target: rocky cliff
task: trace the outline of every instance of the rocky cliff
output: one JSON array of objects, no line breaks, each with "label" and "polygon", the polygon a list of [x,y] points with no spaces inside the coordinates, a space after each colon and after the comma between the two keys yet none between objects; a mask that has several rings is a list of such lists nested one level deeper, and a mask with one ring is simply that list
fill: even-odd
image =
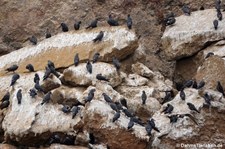
[{"label": "rocky cliff", "polygon": [[[214,29],[213,22],[217,17],[213,2],[187,1],[169,1],[165,0],[155,1],[138,1],[128,0],[120,1],[90,0],[80,1],[81,0],[63,2],[59,1],[32,1],[14,2],[5,0],[0,2],[0,54],[0,97],[1,101],[0,120],[0,148],[6,148],[81,149],[91,148],[96,149],[136,149],[159,148],[163,149],[184,148],[184,144],[188,148],[195,148],[197,144],[202,145],[216,145],[220,148],[225,147],[225,131],[224,127],[225,97],[223,86],[225,86],[224,69],[224,20],[219,21],[218,30]],[[169,10],[174,12],[176,21],[173,25],[165,27],[162,22]],[[119,21],[120,26],[114,27],[108,25],[106,21],[108,14],[112,14],[115,19]],[[181,8],[185,2],[191,7],[191,16],[183,15]],[[97,16],[99,21],[97,29],[84,29]],[[131,14],[133,21],[133,27],[130,31],[126,26],[126,20],[127,14]],[[69,32],[62,32],[60,28],[60,22],[66,22],[69,26]],[[102,30],[104,33],[103,39],[97,43],[92,41]],[[27,39],[33,35],[37,37],[39,42],[33,46]],[[81,29],[76,32],[73,28],[73,23],[82,20]],[[14,71],[6,72],[6,68],[17,64],[19,68]],[[50,30],[52,37],[44,40],[46,29]],[[35,70],[30,73],[26,68],[27,64],[32,64]],[[74,65],[75,54],[79,56],[79,63]],[[96,52],[100,55],[96,63],[93,59]],[[198,10],[202,5],[206,10]],[[114,62],[116,57],[119,62]]]}]

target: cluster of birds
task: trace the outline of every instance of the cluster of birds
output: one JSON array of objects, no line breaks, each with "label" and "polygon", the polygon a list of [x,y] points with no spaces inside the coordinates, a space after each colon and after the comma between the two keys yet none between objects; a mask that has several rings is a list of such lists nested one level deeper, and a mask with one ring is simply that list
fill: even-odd
[{"label": "cluster of birds", "polygon": [[[119,26],[119,24],[117,20],[113,19],[112,15],[111,14],[108,16],[107,23],[111,26]],[[97,26],[99,19],[100,18],[97,18],[91,22],[90,23],[86,28],[87,29],[92,28],[96,28],[98,25]],[[132,26],[133,22],[131,17],[129,13],[127,16],[127,20],[126,22],[128,29],[132,29]],[[100,31],[98,35],[97,35],[95,39],[93,39],[93,42],[101,41],[104,35],[104,32],[102,31]],[[63,32],[68,32],[69,30],[69,28],[67,24],[65,23],[61,23],[61,25],[60,25]],[[28,38],[30,42],[34,45],[36,45],[38,41],[36,37],[33,34],[33,36]],[[79,21],[74,23],[74,28],[75,30],[79,30],[81,25],[81,21]],[[48,28],[45,35],[46,38],[50,38],[52,36]]]}]

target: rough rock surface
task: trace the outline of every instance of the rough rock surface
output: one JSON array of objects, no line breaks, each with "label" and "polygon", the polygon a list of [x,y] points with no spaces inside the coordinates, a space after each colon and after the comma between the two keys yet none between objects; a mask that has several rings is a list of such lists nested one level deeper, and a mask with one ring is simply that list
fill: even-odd
[{"label": "rough rock surface", "polygon": [[[224,20],[220,21],[219,24],[218,30],[215,30],[212,22],[217,18],[216,14],[217,14],[215,9],[207,9],[207,10],[192,12],[191,16],[181,15],[183,16],[176,17],[176,24],[173,26],[167,28],[164,33],[162,37],[162,44],[168,59],[171,60],[176,60],[185,57],[191,56],[199,51],[211,42],[217,41],[223,39],[225,36],[225,31],[223,27],[221,26],[224,26],[225,22]],[[223,15],[225,15],[223,12],[222,11]],[[198,21],[196,24],[196,20]]]},{"label": "rough rock surface", "polygon": [[[48,60],[54,61],[56,68],[67,67],[74,63],[74,56],[78,52],[80,60],[92,59],[93,55],[97,52],[99,52],[102,60],[107,61],[111,61],[113,56],[117,57],[118,59],[122,59],[129,55],[133,53],[138,46],[137,39],[135,33],[123,27],[118,27],[112,28],[106,27],[102,27],[89,31],[82,30],[78,32],[72,31],[74,32],[62,33],[58,34],[37,44],[36,46],[28,46],[1,57],[0,71],[0,75],[5,74],[4,70],[9,67],[13,64],[17,64],[20,66],[16,72],[28,72],[25,68],[27,64],[31,63],[34,66],[35,70],[43,70]],[[104,35],[103,40],[99,43],[94,43],[92,40],[98,35],[100,30],[104,31]]]}]

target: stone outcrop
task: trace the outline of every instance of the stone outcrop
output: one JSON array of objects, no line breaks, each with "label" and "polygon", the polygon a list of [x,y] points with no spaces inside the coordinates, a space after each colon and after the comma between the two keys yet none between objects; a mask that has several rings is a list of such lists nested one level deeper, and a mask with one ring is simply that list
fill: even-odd
[{"label": "stone outcrop", "polygon": [[[56,68],[68,67],[74,63],[74,57],[77,52],[81,61],[84,61],[88,59],[92,60],[93,55],[97,52],[99,52],[101,61],[111,61],[113,56],[117,57],[119,59],[123,59],[128,55],[133,53],[138,46],[137,39],[135,33],[123,27],[116,27],[112,28],[108,27],[102,27],[88,31],[82,30],[78,32],[72,31],[74,32],[62,33],[58,34],[48,39],[41,41],[37,45],[33,46],[28,46],[1,57],[0,71],[0,75],[5,74],[4,70],[13,64],[18,64],[19,66],[17,72],[28,72],[25,68],[27,64],[31,63],[34,66],[35,70],[43,70],[46,66],[48,59],[54,62]],[[104,31],[104,35],[103,40],[99,43],[94,43],[92,40],[98,35],[101,30]]]},{"label": "stone outcrop", "polygon": [[[224,21],[219,21],[219,25],[218,30],[215,30],[213,24],[213,20],[217,19],[217,13],[215,9],[207,9],[205,10],[192,12],[191,16],[182,15],[178,17],[176,17],[176,23],[172,26],[167,27],[162,37],[162,44],[168,59],[171,60],[177,60],[184,57],[188,57],[193,55],[212,42],[216,41],[221,40],[225,37],[225,31],[223,27],[221,27],[225,25]],[[225,15],[223,12],[221,14]]]}]

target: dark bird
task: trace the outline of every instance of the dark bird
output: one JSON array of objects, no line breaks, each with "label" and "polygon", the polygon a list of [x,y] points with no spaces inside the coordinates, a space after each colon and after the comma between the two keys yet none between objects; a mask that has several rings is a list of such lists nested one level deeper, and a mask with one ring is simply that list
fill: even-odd
[{"label": "dark bird", "polygon": [[132,113],[127,109],[123,109],[124,114],[128,117],[134,117],[134,114]]},{"label": "dark bird", "polygon": [[51,67],[53,66],[47,68],[51,69],[50,70],[50,72],[58,78],[60,77],[60,75],[55,69],[55,67]]},{"label": "dark bird", "polygon": [[64,105],[62,109],[63,112],[65,113],[69,113],[71,109],[70,110],[70,106],[66,105]]},{"label": "dark bird", "polygon": [[118,24],[119,26],[118,21],[114,20],[111,15],[110,13],[108,20],[107,19],[107,23],[111,26],[118,26]]},{"label": "dark bird", "polygon": [[205,10],[204,6],[202,6],[198,9],[201,10]]},{"label": "dark bird", "polygon": [[167,26],[175,24],[176,20],[175,17],[170,17],[166,19],[165,25]]},{"label": "dark bird", "polygon": [[91,28],[96,28],[97,26],[98,20],[96,19],[92,21],[89,26],[86,27],[86,29]]},{"label": "dark bird", "polygon": [[112,103],[113,102],[111,98],[105,93],[101,94],[103,95],[105,101],[109,103]]},{"label": "dark bird", "polygon": [[178,115],[172,115],[167,117],[170,119],[170,123],[176,123],[178,119]]},{"label": "dark bird", "polygon": [[132,117],[134,122],[142,126],[144,126],[144,124],[140,118],[136,116],[137,117]]},{"label": "dark bird", "polygon": [[207,93],[205,93],[203,97],[207,105],[211,105],[212,97],[212,96]]},{"label": "dark bird", "polygon": [[95,53],[93,57],[93,61],[91,62],[96,63],[97,62],[100,56],[101,55],[97,52],[98,53]]},{"label": "dark bird", "polygon": [[147,95],[146,95],[145,91],[142,91],[142,97],[141,95],[142,101],[143,106],[145,104],[146,104]]},{"label": "dark bird", "polygon": [[188,88],[192,86],[193,84],[193,80],[189,80],[185,82],[183,88],[187,88],[186,87]]},{"label": "dark bird", "polygon": [[27,66],[26,64],[26,69],[30,70],[28,71],[30,72],[34,72],[34,68],[32,64],[28,64]]},{"label": "dark bird", "polygon": [[68,32],[69,30],[68,26],[64,23],[61,23],[61,27],[63,32]]},{"label": "dark bird", "polygon": [[22,96],[22,90],[20,88],[17,93],[17,96],[18,104],[21,104]]},{"label": "dark bird", "polygon": [[116,112],[113,117],[112,122],[114,122],[120,118],[120,112]]},{"label": "dark bird", "polygon": [[115,111],[118,112],[119,111],[116,104],[114,103],[109,103],[110,107]]},{"label": "dark bird", "polygon": [[8,107],[10,105],[10,101],[8,100],[4,100],[6,101],[2,101],[1,105],[0,103],[0,108],[1,110]]},{"label": "dark bird", "polygon": [[109,79],[107,79],[103,76],[102,75],[101,73],[96,75],[96,79],[100,80],[101,82],[101,80],[109,82]]},{"label": "dark bird", "polygon": [[163,99],[162,103],[160,104],[163,104],[170,101],[172,99],[172,95],[171,92],[165,92],[166,94],[164,98]]},{"label": "dark bird", "polygon": [[79,54],[77,52],[74,58],[74,65],[77,66],[78,66],[79,62]]},{"label": "dark bird", "polygon": [[51,94],[53,93],[49,92],[44,96],[42,103],[40,104],[43,105],[44,103],[48,103],[51,99]]},{"label": "dark bird", "polygon": [[90,102],[94,97],[94,95],[95,89],[91,89],[88,94],[88,95],[85,100],[85,102]]},{"label": "dark bird", "polygon": [[155,122],[154,121],[156,120],[153,119],[149,119],[151,120],[147,122],[152,126],[152,127],[155,131],[160,132],[158,128],[155,126]]},{"label": "dark bird", "polygon": [[134,123],[132,117],[131,117],[129,122],[128,125],[127,129],[129,130],[130,129],[134,126]]},{"label": "dark bird", "polygon": [[10,86],[13,86],[20,77],[20,75],[16,73],[14,74],[13,74]]},{"label": "dark bird", "polygon": [[205,83],[202,79],[202,82],[201,80],[197,86],[197,89],[202,89],[200,88],[204,87]]},{"label": "dark bird", "polygon": [[128,14],[127,19],[127,25],[128,29],[132,29],[132,17],[131,19],[130,14]]},{"label": "dark bird", "polygon": [[79,30],[80,28],[81,21],[77,21],[79,22],[75,22],[74,27],[75,30]]},{"label": "dark bird", "polygon": [[221,1],[220,0],[216,0],[215,3],[215,7],[217,11],[220,11],[221,7]]},{"label": "dark bird", "polygon": [[193,83],[192,88],[193,88],[197,89],[198,85],[196,81],[197,80],[193,80]]},{"label": "dark bird", "polygon": [[224,90],[222,85],[221,84],[219,80],[217,83],[217,88],[216,86],[217,91],[218,91],[223,94],[224,97],[225,95]]},{"label": "dark bird", "polygon": [[193,104],[188,102],[187,104],[190,110],[196,111],[196,112],[200,113]]},{"label": "dark bird", "polygon": [[162,111],[166,114],[168,113],[171,114],[171,112],[172,112],[174,108],[171,104],[167,104],[167,107]]},{"label": "dark bird", "polygon": [[151,135],[151,132],[153,128],[152,127],[150,124],[151,123],[147,123],[145,127],[145,129],[148,135]]},{"label": "dark bird", "polygon": [[46,31],[46,36],[45,34],[46,39],[51,37],[51,34],[48,28]]},{"label": "dark bird", "polygon": [[91,144],[95,144],[96,142],[96,141],[95,137],[93,133],[90,133],[89,136],[89,143]]},{"label": "dark bird", "polygon": [[74,119],[74,118],[77,114],[78,113],[80,108],[76,106],[73,106],[71,110],[72,115],[72,119]]},{"label": "dark bird", "polygon": [[36,90],[34,89],[30,89],[29,91],[29,95],[33,98],[35,98],[35,97],[37,94]]},{"label": "dark bird", "polygon": [[15,65],[15,64],[11,66],[4,71],[10,72],[13,72],[17,70],[18,69],[18,65]]},{"label": "dark bird", "polygon": [[180,98],[183,100],[185,100],[186,95],[185,94],[184,90],[181,90],[180,93]]},{"label": "dark bird", "polygon": [[47,65],[50,69],[51,67],[55,68],[55,67],[54,63],[50,60],[49,59]]},{"label": "dark bird", "polygon": [[63,139],[62,144],[69,145],[74,145],[75,138],[73,137],[72,137],[67,136]]},{"label": "dark bird", "polygon": [[209,54],[208,52],[205,58],[206,59],[215,54],[213,52],[209,52]]},{"label": "dark bird", "polygon": [[3,97],[1,101],[4,102],[2,101],[6,101],[10,99],[10,93],[8,91]]},{"label": "dark bird", "polygon": [[191,12],[189,7],[185,4],[184,5],[182,8],[183,13],[186,15],[190,16]]},{"label": "dark bird", "polygon": [[223,18],[221,11],[217,11],[217,17],[220,22]]},{"label": "dark bird", "polygon": [[118,59],[114,57],[113,58],[112,60],[113,64],[117,70],[118,71],[119,70],[121,65]]},{"label": "dark bird", "polygon": [[122,104],[121,103],[117,101],[118,102],[115,102],[116,105],[118,110],[122,110],[123,108]]},{"label": "dark bird", "polygon": [[40,78],[39,76],[36,72],[34,78],[34,83],[37,83],[38,82],[39,84]]},{"label": "dark bird", "polygon": [[218,20],[214,20],[213,23],[215,30],[219,29],[218,28]]},{"label": "dark bird", "polygon": [[120,99],[120,103],[125,107],[128,108],[126,99],[124,98],[122,99]]},{"label": "dark bird", "polygon": [[96,38],[93,39],[93,42],[102,41],[103,35],[104,37],[104,32],[102,31],[100,31],[98,35],[97,34]]},{"label": "dark bird", "polygon": [[35,86],[35,88],[37,91],[45,93],[43,88],[40,86],[39,82],[36,82],[34,88]]},{"label": "dark bird", "polygon": [[59,135],[56,134],[54,135],[50,138],[49,144],[58,143],[60,143],[60,139]]},{"label": "dark bird", "polygon": [[87,71],[91,74],[92,72],[92,65],[88,59],[86,66]]},{"label": "dark bird", "polygon": [[34,36],[33,36],[29,38],[29,41],[34,45],[38,44],[37,43],[37,38]]},{"label": "dark bird", "polygon": [[47,79],[50,75],[51,73],[51,69],[50,71],[49,67],[44,68],[46,69],[43,77],[43,81]]}]

